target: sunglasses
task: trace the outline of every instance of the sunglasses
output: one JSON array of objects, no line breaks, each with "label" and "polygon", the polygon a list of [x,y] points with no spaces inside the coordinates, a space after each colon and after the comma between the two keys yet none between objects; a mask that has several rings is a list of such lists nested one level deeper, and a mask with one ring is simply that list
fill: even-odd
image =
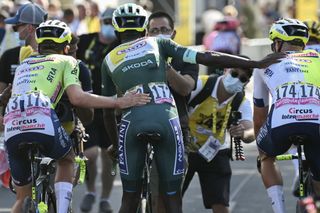
[{"label": "sunglasses", "polygon": [[151,28],[149,31],[149,33],[154,34],[160,34],[160,33],[164,34],[168,34],[172,32],[172,29],[166,28],[167,27],[162,27],[160,28]]},{"label": "sunglasses", "polygon": [[233,70],[232,72],[231,70],[231,75],[233,78],[237,78],[241,81],[239,82],[246,83],[250,80],[249,79],[245,74],[239,75],[239,73],[237,71]]},{"label": "sunglasses", "polygon": [[17,24],[12,26],[12,28],[14,32],[18,32],[18,28],[22,26],[27,25],[26,23],[17,23]]}]

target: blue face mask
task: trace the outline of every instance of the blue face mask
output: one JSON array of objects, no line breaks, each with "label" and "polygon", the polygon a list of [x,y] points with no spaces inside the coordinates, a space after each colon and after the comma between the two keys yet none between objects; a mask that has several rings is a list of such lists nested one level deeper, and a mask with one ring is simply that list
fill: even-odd
[{"label": "blue face mask", "polygon": [[26,40],[23,40],[19,38],[19,33],[17,32],[13,33],[15,34],[15,37],[18,42],[19,46],[25,46],[26,44]]},{"label": "blue face mask", "polygon": [[237,78],[232,77],[230,73],[229,73],[222,79],[223,83],[223,84],[227,92],[231,94],[236,94],[234,93],[241,92],[243,90],[244,84]]},{"label": "blue face mask", "polygon": [[102,25],[101,30],[102,36],[107,39],[115,39],[116,37],[114,30],[114,27],[112,25],[108,24],[109,25]]}]

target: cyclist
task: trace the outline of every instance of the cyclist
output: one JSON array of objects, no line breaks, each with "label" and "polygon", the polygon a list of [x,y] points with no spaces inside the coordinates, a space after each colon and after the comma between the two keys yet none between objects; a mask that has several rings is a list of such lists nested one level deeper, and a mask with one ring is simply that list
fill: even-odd
[{"label": "cyclist", "polygon": [[[168,61],[167,76],[169,87],[175,100],[177,107],[182,133],[184,145],[190,142],[190,133],[188,125],[188,121],[187,102],[186,97],[189,96],[192,90],[195,89],[196,82],[199,70],[199,66],[195,64],[186,63],[179,60],[172,60]],[[174,22],[172,17],[168,13],[161,11],[150,14],[148,20],[147,31],[147,35],[150,36],[165,37],[173,39],[176,35],[176,31],[174,27]],[[159,212],[159,213],[164,211],[164,205],[162,201],[159,196],[158,189],[158,175],[156,166],[152,164],[151,180],[151,184],[153,212]],[[186,162],[185,168],[188,167]]]},{"label": "cyclist", "polygon": [[304,21],[304,24],[308,27],[309,31],[309,40],[307,44],[306,45],[305,49],[312,49],[318,51],[316,52],[320,52],[320,23],[317,21],[307,20],[309,21]]},{"label": "cyclist", "polygon": [[[269,37],[273,42],[271,46],[273,52],[285,52],[289,55],[279,63],[270,66],[263,70],[256,70],[254,73],[254,125],[257,145],[259,149],[259,154],[261,161],[261,175],[268,194],[272,201],[272,207],[274,212],[280,213],[285,212],[285,207],[283,195],[283,182],[279,171],[275,163],[275,156],[286,152],[292,144],[288,137],[294,134],[303,134],[308,136],[308,142],[304,146],[304,151],[307,159],[310,163],[316,193],[320,193],[320,166],[317,151],[320,147],[319,138],[320,87],[320,78],[318,72],[318,67],[320,66],[319,55],[315,50],[303,50],[308,40],[308,27],[300,21],[295,19],[280,19],[273,24],[269,33]],[[272,99],[269,114],[269,93],[271,93]]]},{"label": "cyclist", "polygon": [[[320,27],[319,22],[310,20],[302,22],[308,27],[309,37],[309,39],[305,47],[305,49],[311,49],[316,50],[319,54],[320,52]],[[299,192],[299,166],[298,161],[299,160],[296,159],[292,160],[294,166],[295,174],[293,181],[292,191],[295,196],[298,196]],[[289,149],[288,153],[293,154],[297,154],[297,150],[296,146],[294,146]]]},{"label": "cyclist", "polygon": [[30,175],[30,165],[27,154],[19,149],[19,144],[27,142],[38,143],[43,154],[57,160],[56,182],[54,186],[57,200],[58,212],[67,212],[72,193],[72,186],[74,154],[71,148],[71,142],[65,131],[61,126],[54,110],[64,91],[65,90],[71,103],[76,106],[85,107],[114,107],[121,108],[144,104],[149,101],[149,97],[145,94],[140,95],[131,93],[126,97],[116,99],[99,96],[84,92],[81,88],[78,79],[78,74],[79,70],[77,62],[73,57],[62,55],[67,53],[69,48],[68,44],[71,40],[71,32],[65,23],[55,20],[50,20],[40,24],[36,31],[36,40],[39,45],[39,55],[32,56],[24,60],[16,70],[12,88],[12,95],[7,105],[4,119],[5,129],[5,144],[8,155],[10,169],[16,188],[16,201],[12,209],[14,213],[20,212],[22,203],[25,197],[31,195]]},{"label": "cyclist", "polygon": [[[113,23],[118,38],[122,44],[113,49],[106,57],[102,65],[102,94],[108,96],[115,96],[117,91],[124,94],[130,91],[149,92],[153,98],[151,103],[140,108],[133,107],[123,111],[119,132],[119,163],[121,178],[123,186],[123,197],[120,212],[133,212],[137,208],[139,199],[141,178],[146,146],[136,139],[137,133],[146,131],[161,133],[162,141],[155,145],[155,158],[160,178],[160,189],[165,201],[166,212],[182,212],[180,191],[182,176],[184,171],[183,158],[183,147],[180,124],[174,100],[166,82],[166,60],[169,56],[174,59],[195,64],[215,65],[221,67],[263,67],[278,61],[279,55],[258,62],[217,52],[199,52],[178,45],[170,39],[154,37],[145,37],[147,22],[147,13],[142,7],[132,3],[128,3],[118,7],[113,14]],[[118,149],[115,119],[111,117],[111,112],[106,126],[114,146],[110,150],[111,154]]]}]

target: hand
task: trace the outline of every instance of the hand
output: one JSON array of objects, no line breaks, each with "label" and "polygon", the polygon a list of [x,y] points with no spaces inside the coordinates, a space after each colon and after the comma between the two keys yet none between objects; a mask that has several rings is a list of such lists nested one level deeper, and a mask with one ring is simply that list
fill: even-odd
[{"label": "hand", "polygon": [[3,91],[1,95],[1,105],[5,105],[8,103],[10,96],[11,98],[11,92],[12,86],[10,83]]},{"label": "hand", "polygon": [[258,60],[258,64],[257,68],[265,68],[273,64],[278,63],[285,57],[286,57],[286,54],[284,53],[272,53],[266,56],[266,57],[259,61]]},{"label": "hand", "polygon": [[118,160],[118,146],[111,145],[107,148],[107,152],[113,162],[117,162]]},{"label": "hand", "polygon": [[150,98],[149,94],[143,93],[139,93],[129,92],[122,97],[117,99],[117,108],[121,108],[121,109],[130,107],[135,106],[139,106],[144,105],[150,102],[151,100],[151,96]]},{"label": "hand", "polygon": [[243,138],[244,134],[244,132],[245,128],[244,128],[243,124],[239,123],[241,124],[235,125],[231,125],[229,129],[230,135],[235,138]]}]

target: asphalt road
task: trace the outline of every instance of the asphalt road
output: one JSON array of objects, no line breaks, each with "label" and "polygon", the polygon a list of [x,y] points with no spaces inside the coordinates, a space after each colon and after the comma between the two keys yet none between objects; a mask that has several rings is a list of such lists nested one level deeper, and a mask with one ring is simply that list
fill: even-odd
[{"label": "asphalt road", "polygon": [[[271,213],[272,211],[270,201],[262,184],[260,176],[256,169],[256,162],[255,162],[257,151],[254,143],[245,146],[245,153],[246,159],[244,162],[234,161],[232,163],[233,174],[232,178],[230,200],[231,200],[230,205],[231,212],[238,213]],[[183,209],[185,213],[212,212],[209,210],[205,210],[202,203],[202,198],[197,175],[195,176],[183,200]],[[293,167],[291,162],[279,162],[280,168],[281,169],[285,184],[284,188],[285,192],[286,206],[288,213],[295,212],[295,200],[291,194],[291,187],[293,176]],[[10,191],[0,186],[0,213],[9,212],[15,197]],[[115,213],[119,211],[122,192],[121,187],[121,182],[118,176],[114,184],[114,186],[110,201],[113,207]],[[74,191],[73,198],[73,208],[76,213],[80,212],[79,207],[82,198],[85,192],[85,186],[77,186]],[[98,212],[98,203],[96,203],[92,212],[94,213]],[[101,182],[97,179],[98,189]]]}]

